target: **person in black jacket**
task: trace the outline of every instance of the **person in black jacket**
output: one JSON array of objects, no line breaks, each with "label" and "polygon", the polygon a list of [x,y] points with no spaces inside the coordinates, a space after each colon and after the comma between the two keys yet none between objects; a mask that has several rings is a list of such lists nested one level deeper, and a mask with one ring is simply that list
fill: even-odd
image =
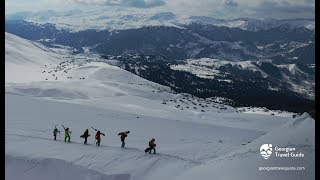
[{"label": "person in black jacket", "polygon": [[154,150],[154,154],[156,154],[156,148],[155,150],[156,144],[155,143],[155,139],[154,138],[150,141],[149,142],[149,146],[146,150],[145,148],[145,153],[149,152],[150,155],[151,153],[151,151]]},{"label": "person in black jacket", "polygon": [[87,139],[90,135],[88,131],[88,130],[87,128],[83,135],[80,136],[80,137],[85,139],[84,144],[87,144]]},{"label": "person in black jacket", "polygon": [[120,136],[121,141],[122,143],[121,148],[124,148],[125,144],[125,139],[130,132],[131,131],[127,131],[125,132],[121,132],[117,135]]},{"label": "person in black jacket", "polygon": [[54,140],[56,140],[57,133],[61,133],[60,132],[55,125],[54,131],[53,129]]}]

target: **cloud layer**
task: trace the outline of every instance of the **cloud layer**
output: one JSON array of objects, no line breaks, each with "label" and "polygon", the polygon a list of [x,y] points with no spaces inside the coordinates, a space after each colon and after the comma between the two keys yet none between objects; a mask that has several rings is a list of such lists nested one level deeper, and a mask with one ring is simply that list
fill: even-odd
[{"label": "cloud layer", "polygon": [[91,9],[95,7],[111,7],[127,9],[129,12],[131,8],[139,8],[145,11],[146,10],[168,12],[172,12],[177,15],[198,16],[207,16],[226,19],[231,18],[239,18],[243,17],[264,19],[269,18],[280,19],[303,18],[315,18],[315,0],[27,0],[29,1],[21,0],[6,0],[6,14],[10,11],[20,12],[21,11],[37,11],[49,9],[56,9],[60,10],[76,8],[85,10],[86,9]]},{"label": "cloud layer", "polygon": [[269,0],[271,1],[262,1],[254,10],[254,11],[253,15],[258,16],[268,16],[269,13],[272,13],[272,15],[280,18],[293,17],[297,18],[302,17],[309,17],[314,16],[315,9],[314,2],[313,3],[308,0],[297,2],[293,0],[289,1],[283,1],[285,0],[279,1],[275,1]]},{"label": "cloud layer", "polygon": [[115,6],[124,6],[129,7],[144,8],[148,8],[160,6],[166,5],[164,0],[73,0],[77,3],[81,3],[89,5],[96,5]]},{"label": "cloud layer", "polygon": [[315,12],[315,4],[314,0],[196,0],[198,1],[190,0],[167,0],[166,6],[173,11],[179,11],[182,13],[186,13],[194,15],[202,15],[214,17],[219,18],[235,18],[244,17],[259,18],[263,19],[268,18],[282,19],[299,18],[314,18]]}]

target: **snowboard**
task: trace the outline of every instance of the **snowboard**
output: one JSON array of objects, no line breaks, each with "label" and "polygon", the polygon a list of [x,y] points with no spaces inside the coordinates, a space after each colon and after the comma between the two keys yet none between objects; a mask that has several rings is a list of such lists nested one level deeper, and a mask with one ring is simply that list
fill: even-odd
[{"label": "snowboard", "polygon": [[[151,148],[149,145],[149,147],[145,149],[145,153],[146,153],[152,149],[154,148]],[[156,147],[156,144],[154,144],[154,147]]]},{"label": "snowboard", "polygon": [[[152,148],[149,147],[145,149],[145,153],[149,152]],[[150,153],[153,154],[157,154],[155,153]]]},{"label": "snowboard", "polygon": [[[80,138],[84,138],[83,134],[82,136],[81,134]],[[89,133],[88,138],[90,135]]]},{"label": "snowboard", "polygon": [[152,149],[149,147],[145,149],[145,153],[146,153]]}]

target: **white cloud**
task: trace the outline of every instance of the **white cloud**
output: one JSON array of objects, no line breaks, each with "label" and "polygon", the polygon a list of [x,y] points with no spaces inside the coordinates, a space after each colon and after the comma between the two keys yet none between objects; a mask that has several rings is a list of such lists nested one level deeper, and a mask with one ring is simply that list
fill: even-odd
[{"label": "white cloud", "polygon": [[198,1],[190,0],[167,0],[166,7],[172,11],[184,14],[193,15],[202,15],[214,17],[219,18],[237,18],[241,17],[262,18],[282,18],[286,19],[293,18],[310,18],[314,17],[314,9],[315,5],[313,0],[196,0]]},{"label": "white cloud", "polygon": [[309,18],[314,17],[315,6],[307,0],[301,1],[292,0],[288,1],[282,0],[283,1],[268,0],[270,1],[265,1],[261,2],[258,6],[256,6],[254,10],[253,15],[258,16],[267,16],[271,13],[272,15],[281,19],[290,18],[302,18],[306,17]]},{"label": "white cloud", "polygon": [[35,12],[36,11],[46,10],[51,9],[62,10],[70,8],[70,5],[74,5],[71,2],[71,0],[26,0],[5,0],[5,14],[14,13],[14,12],[31,11]]},{"label": "white cloud", "polygon": [[89,5],[97,5],[116,6],[122,6],[131,7],[144,8],[148,8],[152,7],[161,6],[165,4],[165,1],[163,0],[74,0],[74,2],[79,3],[81,3]]},{"label": "white cloud", "polygon": [[29,1],[21,0],[6,0],[6,15],[8,12],[29,11],[38,11],[48,9],[58,9],[60,10],[76,8],[83,9],[89,9],[95,7],[108,6],[120,8],[122,7],[147,8],[153,9],[158,11],[160,9],[166,12],[171,12],[180,15],[208,16],[218,18],[238,18],[242,17],[257,18],[274,18],[278,19],[303,18],[314,18],[315,14],[315,4],[314,0],[27,0]]}]

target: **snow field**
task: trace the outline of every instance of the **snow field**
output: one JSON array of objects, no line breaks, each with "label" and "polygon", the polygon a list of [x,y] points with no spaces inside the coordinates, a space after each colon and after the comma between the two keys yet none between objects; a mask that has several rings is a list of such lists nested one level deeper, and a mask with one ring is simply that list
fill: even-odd
[{"label": "snow field", "polygon": [[[273,159],[267,163],[274,164],[284,163],[289,164],[297,163],[306,166],[307,171],[295,174],[283,173],[277,177],[294,179],[314,177],[314,162],[314,120],[305,114],[294,118],[287,112],[275,115],[268,114],[262,109],[246,109],[242,111],[214,101],[205,100],[171,92],[169,88],[143,79],[117,67],[100,62],[95,62],[95,58],[84,55],[71,55],[69,51],[42,47],[40,44],[30,42],[13,35],[6,33],[6,83],[5,114],[6,180],[27,179],[66,179],[146,180],[181,179],[233,179],[235,175],[240,179],[271,179],[275,173],[263,173],[255,171],[257,167],[266,163],[259,153],[260,145],[266,143],[277,143],[283,146],[296,146],[307,154],[306,158],[301,160],[284,161]],[[153,155],[145,154],[144,150],[152,138],[156,138],[157,154]],[[102,139],[100,148],[94,145],[94,132],[91,125],[106,134]],[[62,142],[63,135],[62,124],[72,129],[71,143]],[[122,149],[118,133],[127,130],[132,131],[126,139],[126,149]],[[52,132],[55,125],[62,131],[57,142],[53,140]],[[79,136],[88,128],[90,135],[87,146]],[[57,80],[51,75],[56,72]],[[191,104],[198,109],[191,109]]]}]

